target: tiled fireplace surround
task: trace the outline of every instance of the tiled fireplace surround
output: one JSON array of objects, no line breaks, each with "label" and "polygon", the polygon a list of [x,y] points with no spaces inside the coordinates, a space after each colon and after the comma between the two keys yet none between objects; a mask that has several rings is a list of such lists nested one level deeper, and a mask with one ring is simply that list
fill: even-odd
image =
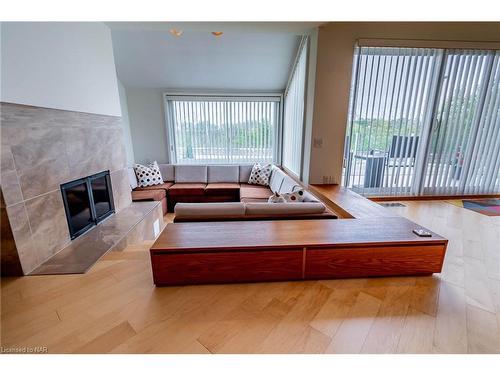
[{"label": "tiled fireplace surround", "polygon": [[131,204],[131,195],[126,170],[126,157],[122,135],[121,118],[117,117],[35,107],[13,104],[1,103],[1,184],[10,224],[23,270],[26,274],[66,246],[70,240],[60,188],[63,183],[106,170],[110,170],[116,212]]}]

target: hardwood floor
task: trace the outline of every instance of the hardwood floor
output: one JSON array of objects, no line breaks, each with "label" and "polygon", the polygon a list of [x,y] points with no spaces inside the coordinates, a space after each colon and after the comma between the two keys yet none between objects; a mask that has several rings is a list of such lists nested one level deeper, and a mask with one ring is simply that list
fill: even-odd
[{"label": "hardwood floor", "polygon": [[442,274],[429,277],[381,278],[154,288],[152,281],[148,249],[151,243],[128,247],[125,251],[108,253],[85,275],[36,276],[17,278],[3,278],[1,288],[1,344],[3,348],[44,346],[51,353],[500,353],[500,217],[488,217],[441,201],[411,202],[390,209],[450,239]]}]

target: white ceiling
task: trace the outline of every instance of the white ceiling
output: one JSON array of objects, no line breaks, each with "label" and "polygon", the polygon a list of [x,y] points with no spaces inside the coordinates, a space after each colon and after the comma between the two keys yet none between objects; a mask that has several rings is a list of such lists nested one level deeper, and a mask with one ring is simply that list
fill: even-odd
[{"label": "white ceiling", "polygon": [[[285,87],[290,69],[298,47],[300,38],[299,34],[305,33],[318,24],[306,23],[270,23],[264,24],[246,23],[107,23],[112,32],[114,52],[118,77],[125,86],[187,90],[194,89],[203,90],[252,91],[282,91]],[[175,37],[168,32],[172,28],[184,30],[183,36]],[[209,31],[224,31],[223,36],[216,38]]]}]

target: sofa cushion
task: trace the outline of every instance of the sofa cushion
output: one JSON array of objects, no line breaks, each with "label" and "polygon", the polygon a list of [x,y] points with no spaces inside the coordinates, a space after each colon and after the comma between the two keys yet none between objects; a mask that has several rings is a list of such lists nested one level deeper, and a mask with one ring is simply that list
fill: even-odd
[{"label": "sofa cushion", "polygon": [[267,200],[273,193],[269,188],[261,186],[245,187],[242,186],[240,189],[240,198],[250,198],[265,199]]},{"label": "sofa cushion", "polygon": [[296,188],[300,188],[300,185],[294,180],[290,177],[289,176],[285,176],[281,185],[281,186],[278,191],[280,194],[287,193],[292,193]]},{"label": "sofa cushion", "polygon": [[273,169],[273,165],[269,164],[261,165],[260,163],[256,163],[253,167],[248,181],[249,184],[253,184],[267,186],[269,185],[269,180]]},{"label": "sofa cushion", "polygon": [[139,187],[143,187],[161,184],[163,180],[160,170],[156,161],[145,166],[141,164],[135,164],[134,168],[138,183]]},{"label": "sofa cushion", "polygon": [[175,183],[207,183],[207,166],[195,165],[175,165]]},{"label": "sofa cushion", "polygon": [[129,167],[128,166],[127,171],[129,182],[129,184],[132,190],[136,188],[138,185],[137,178],[133,167]]},{"label": "sofa cushion", "polygon": [[251,165],[240,165],[239,168],[239,182],[242,183],[248,183],[253,166],[253,164],[249,164]]},{"label": "sofa cushion", "polygon": [[176,183],[169,188],[169,195],[173,196],[190,195],[199,195],[203,196],[205,191],[206,184],[202,183]]},{"label": "sofa cushion", "polygon": [[223,203],[178,203],[175,207],[175,211],[176,219],[197,218],[211,217],[215,218],[230,217],[241,217],[245,215],[245,204],[238,202],[225,202]]},{"label": "sofa cushion", "polygon": [[139,191],[144,190],[153,190],[162,189],[166,191],[168,191],[171,186],[173,186],[173,182],[164,182],[164,183],[156,185],[144,187],[137,187],[135,190]]},{"label": "sofa cushion", "polygon": [[239,183],[239,166],[235,165],[219,165],[217,166],[208,166],[207,169],[208,179],[208,183]]},{"label": "sofa cushion", "polygon": [[266,203],[268,202],[268,198],[242,198],[239,200],[243,203]]},{"label": "sofa cushion", "polygon": [[270,180],[269,186],[274,193],[279,192],[280,189],[283,181],[286,176],[286,174],[280,169],[276,167],[273,170]]},{"label": "sofa cushion", "polygon": [[238,183],[208,183],[205,189],[206,194],[209,195],[232,194],[236,194],[238,193],[240,188],[240,184]]},{"label": "sofa cushion", "polygon": [[175,169],[174,165],[170,164],[159,164],[160,171],[164,181],[175,181]]},{"label": "sofa cushion", "polygon": [[282,215],[311,214],[320,214],[325,212],[325,206],[321,203],[307,203],[303,202],[298,204],[282,203],[246,203],[246,215]]},{"label": "sofa cushion", "polygon": [[166,197],[166,191],[163,189],[159,189],[155,190],[133,190],[132,193],[132,200],[135,201],[160,201],[164,198]]}]

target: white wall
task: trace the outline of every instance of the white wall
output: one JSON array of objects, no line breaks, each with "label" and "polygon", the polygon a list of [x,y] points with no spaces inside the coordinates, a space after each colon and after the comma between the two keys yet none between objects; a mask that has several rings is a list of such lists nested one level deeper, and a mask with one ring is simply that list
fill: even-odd
[{"label": "white wall", "polygon": [[110,30],[105,24],[97,22],[79,23],[60,23],[56,22],[38,23],[31,22],[19,23],[4,23],[2,25],[1,40],[1,101],[51,108],[93,113],[106,115],[121,116],[117,82]]},{"label": "white wall", "polygon": [[135,161],[139,163],[143,163],[156,160],[159,163],[169,163],[169,157],[166,126],[164,116],[163,89],[135,88],[127,87],[126,90],[131,134],[132,138]]},{"label": "white wall", "polygon": [[127,163],[129,166],[133,165],[135,160],[134,156],[133,145],[131,134],[129,116],[128,112],[127,95],[126,90],[122,83],[118,79],[118,85],[119,95],[122,117],[122,124],[123,130],[124,144],[126,152],[127,159]]}]

